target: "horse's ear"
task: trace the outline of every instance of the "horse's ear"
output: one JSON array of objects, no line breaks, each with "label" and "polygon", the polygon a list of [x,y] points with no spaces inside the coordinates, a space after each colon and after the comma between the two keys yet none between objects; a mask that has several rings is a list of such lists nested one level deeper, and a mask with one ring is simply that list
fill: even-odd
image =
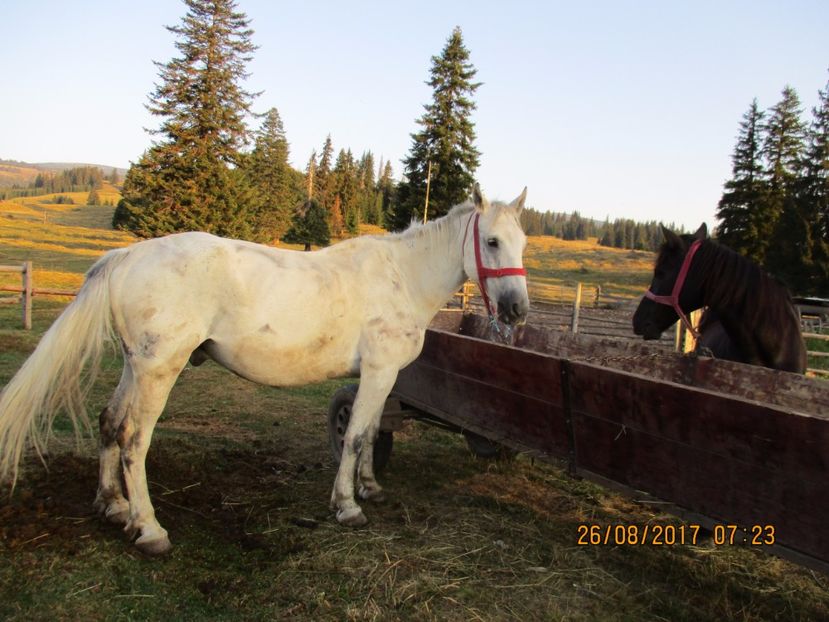
[{"label": "horse's ear", "polygon": [[509,206],[516,211],[516,215],[520,214],[524,207],[527,191],[526,185],[520,196],[515,199]]},{"label": "horse's ear", "polygon": [[694,238],[698,240],[703,241],[708,237],[707,226],[704,222],[701,225],[695,233]]},{"label": "horse's ear", "polygon": [[484,197],[482,192],[478,183],[477,182],[473,185],[472,194],[473,203],[477,211],[482,213],[486,211],[489,206],[488,200]]},{"label": "horse's ear", "polygon": [[664,239],[668,247],[675,248],[681,247],[682,243],[678,235],[663,225],[661,227]]}]

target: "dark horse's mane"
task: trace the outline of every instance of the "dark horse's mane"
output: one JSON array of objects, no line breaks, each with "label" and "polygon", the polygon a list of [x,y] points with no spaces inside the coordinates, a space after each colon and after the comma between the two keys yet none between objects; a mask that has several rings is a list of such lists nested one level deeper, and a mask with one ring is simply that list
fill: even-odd
[{"label": "dark horse's mane", "polygon": [[[705,239],[695,255],[687,283],[701,290],[703,306],[708,307],[700,326],[701,337],[699,347],[711,347],[715,356],[802,373],[805,369],[805,347],[800,330],[800,320],[787,287],[751,260],[709,239]],[[690,245],[694,236],[682,236]],[[658,259],[662,260],[667,249],[663,248]]]},{"label": "dark horse's mane", "polygon": [[705,287],[705,305],[709,307],[732,309],[751,330],[761,324],[772,322],[778,325],[793,316],[794,310],[792,298],[787,287],[774,277],[768,274],[755,262],[712,240],[706,239],[695,257],[695,273],[703,275],[700,285]]}]

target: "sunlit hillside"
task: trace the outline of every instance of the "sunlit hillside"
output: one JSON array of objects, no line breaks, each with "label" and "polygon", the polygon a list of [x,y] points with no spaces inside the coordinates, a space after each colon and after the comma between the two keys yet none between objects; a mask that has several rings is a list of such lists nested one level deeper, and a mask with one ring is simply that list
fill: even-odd
[{"label": "sunlit hillside", "polygon": [[24,186],[35,180],[37,176],[41,171],[32,165],[21,163],[6,161],[0,161],[0,187],[17,185]]},{"label": "sunlit hillside", "polygon": [[[98,192],[101,202],[111,203],[107,206],[86,206],[88,192],[79,192],[17,198],[0,202],[0,265],[14,265],[30,259],[34,265],[34,278],[36,286],[66,289],[75,289],[80,286],[84,273],[99,255],[110,249],[127,245],[137,240],[133,235],[110,229],[114,206],[120,198],[119,191],[106,182]],[[6,285],[20,285],[20,275],[13,273],[0,273],[0,283]],[[70,198],[74,203],[56,203],[58,196]]]},{"label": "sunlit hillside", "polygon": [[[556,299],[561,286],[572,286],[577,282],[594,287],[599,286],[603,294],[627,296],[639,296],[651,280],[654,256],[651,252],[611,248],[598,245],[596,239],[567,241],[547,236],[530,236],[525,254],[525,265],[528,271],[531,298],[536,299]],[[572,300],[572,294],[568,292],[567,297]]]}]

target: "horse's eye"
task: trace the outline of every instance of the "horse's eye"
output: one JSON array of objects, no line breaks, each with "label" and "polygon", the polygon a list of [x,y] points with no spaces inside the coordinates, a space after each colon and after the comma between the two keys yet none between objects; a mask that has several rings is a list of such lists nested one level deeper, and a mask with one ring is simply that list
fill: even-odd
[{"label": "horse's eye", "polygon": [[499,245],[498,240],[495,238],[491,238],[487,239],[487,245],[491,248],[497,249]]}]

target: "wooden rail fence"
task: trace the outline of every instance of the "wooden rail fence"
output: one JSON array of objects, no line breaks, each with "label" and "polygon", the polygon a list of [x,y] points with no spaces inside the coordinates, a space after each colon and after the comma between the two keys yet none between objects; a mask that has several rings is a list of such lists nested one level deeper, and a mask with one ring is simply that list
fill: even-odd
[{"label": "wooden rail fence", "polygon": [[3,302],[9,301],[13,303],[21,302],[22,322],[24,330],[32,330],[32,300],[34,296],[76,296],[78,291],[49,288],[34,288],[33,265],[32,261],[26,261],[19,265],[0,265],[0,272],[16,272],[21,274],[21,287],[4,285],[0,286],[0,291],[17,293],[21,296],[6,298]]}]

